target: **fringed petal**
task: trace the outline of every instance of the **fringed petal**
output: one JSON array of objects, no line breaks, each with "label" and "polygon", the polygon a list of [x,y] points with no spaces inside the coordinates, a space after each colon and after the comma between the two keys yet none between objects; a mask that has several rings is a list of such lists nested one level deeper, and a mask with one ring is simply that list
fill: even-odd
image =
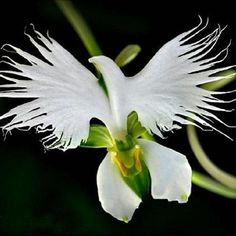
[{"label": "fringed petal", "polygon": [[51,132],[44,138],[43,143],[46,148],[59,148],[64,150],[77,147],[80,143],[82,139],[86,139],[88,136],[90,120],[95,117],[105,122],[110,119],[109,104],[107,97],[99,85],[95,76],[81,64],[67,51],[62,46],[49,36],[45,37],[33,28],[35,38],[25,33],[29,38],[31,42],[37,49],[44,59],[40,59],[14,46],[8,44],[3,46],[6,51],[17,54],[26,60],[29,64],[22,64],[17,62],[11,57],[4,56],[2,60],[13,68],[9,70],[0,70],[0,78],[8,83],[0,85],[0,97],[17,98],[29,98],[32,100],[12,109],[4,115],[0,116],[0,120],[10,117],[11,121],[5,124],[2,128],[7,132],[13,129],[19,129],[37,127],[37,132],[47,132],[49,128]]},{"label": "fringed petal", "polygon": [[[215,92],[198,87],[206,83],[229,78],[229,76],[217,76],[216,74],[235,67],[231,66],[220,68],[211,68],[221,62],[227,57],[229,45],[214,56],[208,56],[216,45],[223,31],[220,26],[211,33],[199,40],[194,40],[207,26],[208,22],[202,26],[202,19],[200,24],[193,29],[178,36],[164,45],[154,56],[141,72],[130,78],[130,81],[124,86],[126,95],[126,101],[132,101],[126,103],[125,109],[128,111],[136,111],[142,124],[153,132],[159,135],[160,131],[169,131],[174,129],[176,123],[181,125],[190,123],[186,119],[191,118],[197,123],[194,124],[213,129],[219,132],[228,137],[228,136],[218,130],[211,122],[218,121],[223,123],[217,116],[212,114],[213,111],[227,111],[216,106],[217,103],[221,103],[228,102],[215,97]],[[235,76],[235,73],[230,75],[230,77]]]}]

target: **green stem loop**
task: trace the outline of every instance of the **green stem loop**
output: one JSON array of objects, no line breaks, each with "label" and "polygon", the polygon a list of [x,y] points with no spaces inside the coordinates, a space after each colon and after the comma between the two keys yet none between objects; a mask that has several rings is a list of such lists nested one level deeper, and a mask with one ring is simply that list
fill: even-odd
[{"label": "green stem loop", "polygon": [[222,170],[213,163],[206,154],[201,145],[198,138],[195,127],[193,126],[188,126],[187,129],[187,133],[190,144],[193,151],[196,157],[203,168],[213,177],[221,183],[228,187],[232,189],[236,189],[236,177]]}]

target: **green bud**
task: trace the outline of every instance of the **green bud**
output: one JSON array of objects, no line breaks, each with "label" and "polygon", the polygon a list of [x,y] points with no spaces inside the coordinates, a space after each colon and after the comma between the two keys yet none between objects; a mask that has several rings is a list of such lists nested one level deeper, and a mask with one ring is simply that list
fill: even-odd
[{"label": "green bud", "polygon": [[116,64],[120,67],[122,67],[128,64],[132,61],[134,60],[141,50],[141,48],[140,46],[136,44],[132,44],[125,47],[118,55],[115,60]]}]

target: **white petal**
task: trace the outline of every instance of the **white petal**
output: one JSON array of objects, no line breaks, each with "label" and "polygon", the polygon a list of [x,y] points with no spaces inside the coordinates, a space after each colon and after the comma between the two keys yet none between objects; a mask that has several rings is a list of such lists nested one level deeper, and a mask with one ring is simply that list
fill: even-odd
[{"label": "white petal", "polygon": [[89,59],[89,62],[95,64],[102,74],[106,84],[106,86],[108,90],[109,99],[111,107],[111,111],[114,125],[111,124],[110,126],[113,136],[119,136],[122,131],[126,132],[127,113],[126,109],[122,109],[126,106],[124,106],[127,101],[125,92],[127,92],[128,91],[123,88],[126,84],[127,79],[120,69],[113,60],[105,56],[96,56]]},{"label": "white petal", "polygon": [[121,125],[125,126],[127,116],[131,111],[136,111],[143,126],[162,137],[162,132],[169,131],[184,125],[189,124],[188,117],[196,121],[195,125],[203,128],[214,129],[222,133],[214,127],[211,122],[218,121],[224,124],[217,116],[211,113],[217,111],[228,111],[217,106],[220,102],[224,103],[224,100],[216,99],[215,92],[204,90],[198,86],[213,81],[224,79],[236,75],[214,77],[215,73],[231,68],[232,66],[216,69],[209,69],[222,61],[227,57],[229,44],[224,49],[217,53],[212,57],[208,55],[218,42],[223,30],[219,27],[211,33],[197,41],[198,34],[207,27],[208,21],[205,26],[201,26],[202,21],[198,26],[191,30],[181,34],[164,45],[154,56],[141,72],[133,77],[126,78],[112,60],[103,56],[94,58],[91,61],[96,63],[104,76],[110,97],[112,102],[113,112]]},{"label": "white petal", "polygon": [[103,209],[114,217],[120,220],[127,222],[131,219],[133,215],[135,210],[139,205],[141,203],[141,199],[134,193],[124,181],[116,165],[113,163],[109,154],[108,153],[100,165],[97,174],[97,179],[98,193],[99,199],[102,205]]},{"label": "white petal", "polygon": [[200,25],[195,29],[184,33],[178,36],[164,45],[149,62],[142,71],[132,78],[133,85],[128,94],[129,98],[137,101],[135,105],[131,109],[136,111],[142,124],[155,132],[156,124],[161,131],[168,131],[173,129],[176,122],[180,124],[185,124],[188,117],[192,118],[198,124],[219,131],[213,127],[208,120],[216,120],[221,122],[217,117],[210,112],[206,112],[205,108],[209,111],[227,111],[211,104],[220,102],[213,96],[214,92],[207,91],[198,86],[212,81],[216,81],[227,77],[217,77],[212,74],[231,68],[233,66],[217,69],[209,69],[225,59],[228,53],[228,46],[215,56],[206,58],[218,41],[224,29],[218,28],[210,34],[194,43],[189,43],[190,37],[193,40],[202,29],[206,28],[207,24],[201,28]]},{"label": "white petal", "polygon": [[[95,117],[105,122],[110,119],[110,111],[108,99],[99,85],[95,76],[81,64],[67,51],[58,43],[53,39],[48,36],[48,38],[34,30],[35,37],[34,38],[27,34],[30,40],[43,57],[44,61],[24,51],[11,45],[5,45],[4,48],[13,51],[28,61],[28,64],[22,64],[15,62],[12,58],[4,57],[5,63],[10,64],[13,69],[0,71],[0,77],[11,83],[0,85],[0,97],[23,98],[30,98],[32,101],[23,104],[14,108],[5,114],[0,116],[0,120],[9,117],[14,118],[2,128],[9,132],[16,127],[18,129],[25,128],[37,127],[37,131],[47,131],[49,127],[52,132],[44,140],[44,144],[46,148],[60,148],[64,150],[77,147],[80,143],[82,139],[86,139],[89,131],[89,123],[91,118]],[[13,75],[22,76],[17,77]]]},{"label": "white petal", "polygon": [[178,201],[179,203],[183,203],[187,201],[189,196],[191,192],[191,179],[192,173],[191,168],[185,156],[169,148],[167,148],[155,142],[150,141],[146,140],[138,140],[143,150],[143,157],[146,164],[149,170],[151,178],[151,191],[153,198],[158,199],[167,199],[170,201]]}]

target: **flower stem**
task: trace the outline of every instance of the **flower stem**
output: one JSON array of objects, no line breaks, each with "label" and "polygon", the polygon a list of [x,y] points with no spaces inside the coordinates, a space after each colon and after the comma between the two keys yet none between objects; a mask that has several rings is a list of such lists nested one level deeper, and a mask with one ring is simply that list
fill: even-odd
[{"label": "flower stem", "polygon": [[193,171],[192,178],[192,182],[198,186],[208,190],[222,196],[229,198],[236,199],[236,191],[227,187],[226,186],[221,184],[217,181],[216,181],[211,178],[197,172],[198,171]]},{"label": "flower stem", "polygon": [[76,32],[82,41],[87,50],[91,57],[92,56],[100,55],[103,53],[102,52],[95,39],[89,27],[84,19],[77,9],[76,10],[74,6],[70,0],[55,0],[55,1],[57,5],[63,13],[64,15],[73,27]]},{"label": "flower stem", "polygon": [[201,165],[210,175],[221,183],[228,187],[232,189],[236,189],[236,176],[234,176],[222,170],[213,163],[206,154],[201,145],[198,138],[195,127],[193,126],[188,126],[187,129],[187,133],[190,144],[193,151],[196,157]]}]

